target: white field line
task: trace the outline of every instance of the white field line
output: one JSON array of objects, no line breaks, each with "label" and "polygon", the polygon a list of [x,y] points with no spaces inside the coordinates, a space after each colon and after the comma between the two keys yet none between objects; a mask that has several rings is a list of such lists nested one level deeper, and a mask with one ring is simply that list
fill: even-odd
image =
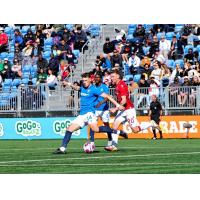
[{"label": "white field line", "polygon": [[[4,161],[0,161],[0,166],[1,164],[14,163],[24,163],[37,162],[54,161],[58,161],[65,160],[63,161],[72,160],[84,160],[99,159],[116,158],[122,158],[139,157],[143,157],[160,156],[165,156],[182,155],[189,155],[200,154],[200,152],[182,152],[178,153],[177,152],[173,153],[168,153],[152,154],[148,154],[130,155],[120,155],[102,156],[98,156],[79,158],[81,157],[70,158],[64,157],[66,158],[44,159],[26,160],[18,160]],[[60,156],[59,154],[58,156]]]},{"label": "white field line", "polygon": [[26,164],[8,164],[0,164],[0,167],[34,167],[51,166],[126,166],[143,165],[164,165],[162,166],[171,165],[183,165],[190,166],[195,165],[199,166],[200,164],[200,163],[161,163],[151,162],[141,163],[135,162],[137,163],[98,163],[100,164],[94,163],[83,163],[71,164],[57,163],[41,164],[30,164],[32,165]]},{"label": "white field line", "polygon": [[[1,149],[0,147],[0,151],[34,151],[32,150],[36,151],[39,150],[37,151],[42,150],[53,150],[57,149],[52,147],[50,148],[23,148],[15,149],[17,148],[12,148],[12,150],[9,148],[3,148]],[[157,149],[168,148],[166,149],[174,148],[174,147],[162,146],[163,147],[159,146],[161,147],[145,146],[136,146],[132,145],[134,146],[119,147],[119,149],[155,149],[159,148]],[[66,149],[78,150],[82,149],[82,147],[78,148],[77,148],[70,147]],[[96,146],[96,148],[103,148],[103,146]],[[182,148],[184,147],[182,146],[180,146],[178,147],[175,148]],[[199,146],[195,147],[192,148],[194,148],[198,148]],[[187,148],[190,148],[192,147],[187,146],[189,147]],[[184,148],[186,148],[188,147],[185,147],[185,145]]]}]

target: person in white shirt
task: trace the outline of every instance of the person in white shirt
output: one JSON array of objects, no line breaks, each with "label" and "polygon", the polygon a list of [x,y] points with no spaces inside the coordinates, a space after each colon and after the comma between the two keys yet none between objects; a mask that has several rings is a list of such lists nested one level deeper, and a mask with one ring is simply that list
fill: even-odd
[{"label": "person in white shirt", "polygon": [[164,57],[167,61],[168,60],[168,56],[171,46],[171,45],[170,41],[166,40],[165,37],[166,36],[162,36],[160,41],[159,44],[159,48],[160,52]]},{"label": "person in white shirt", "polygon": [[153,64],[154,69],[151,73],[151,76],[155,78],[156,80],[160,81],[162,79],[163,73],[162,69],[161,68],[161,63],[159,61],[155,60]]},{"label": "person in white shirt", "polygon": [[129,59],[128,63],[129,67],[134,67],[135,68],[140,66],[140,62],[141,62],[140,58],[139,58],[134,51],[133,53],[132,51],[131,56]]},{"label": "person in white shirt", "polygon": [[54,90],[56,85],[57,85],[57,77],[54,75],[52,70],[50,69],[48,70],[47,83],[48,85],[50,90]]}]

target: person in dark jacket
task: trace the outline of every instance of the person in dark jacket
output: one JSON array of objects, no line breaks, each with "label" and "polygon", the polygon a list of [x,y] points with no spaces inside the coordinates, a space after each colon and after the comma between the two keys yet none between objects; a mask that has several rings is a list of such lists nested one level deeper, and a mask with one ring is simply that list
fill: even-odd
[{"label": "person in dark jacket", "polygon": [[[160,120],[161,122],[160,118],[162,115],[162,107],[159,101],[158,100],[156,95],[152,95],[152,102],[150,103],[150,107],[149,114],[150,120],[154,120],[159,126]],[[151,139],[157,139],[156,132],[155,128],[152,128],[153,133],[154,137]],[[163,138],[161,128],[159,131],[160,135],[160,139],[162,139]]]},{"label": "person in dark jacket", "polygon": [[49,61],[48,68],[49,69],[51,69],[52,70],[54,75],[57,76],[59,71],[59,67],[60,63],[58,57],[56,56],[55,58],[54,54],[51,54],[51,57]]},{"label": "person in dark jacket", "polygon": [[114,44],[111,42],[109,36],[108,38],[107,36],[106,41],[103,46],[103,50],[104,54],[109,54],[113,53],[113,52],[115,48]]},{"label": "person in dark jacket", "polygon": [[74,49],[79,49],[77,50],[81,51],[83,46],[87,41],[87,34],[80,28],[82,27],[78,27],[77,30],[77,32],[75,34],[75,40]]},{"label": "person in dark jacket", "polygon": [[41,53],[38,57],[37,66],[38,69],[42,68],[44,71],[45,72],[47,72],[48,62],[45,58],[44,59]]},{"label": "person in dark jacket", "polygon": [[118,65],[119,63],[120,68],[122,68],[122,56],[117,52],[119,51],[115,50],[113,52],[113,56],[111,58],[111,62],[113,68],[117,62]]},{"label": "person in dark jacket", "polygon": [[29,41],[35,41],[35,35],[30,28],[27,30],[27,34],[24,35],[24,41],[25,43]]}]

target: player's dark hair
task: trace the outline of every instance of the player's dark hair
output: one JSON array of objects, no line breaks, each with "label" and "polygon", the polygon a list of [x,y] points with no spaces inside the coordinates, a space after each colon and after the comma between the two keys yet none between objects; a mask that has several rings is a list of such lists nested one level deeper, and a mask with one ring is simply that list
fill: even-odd
[{"label": "player's dark hair", "polygon": [[102,80],[102,72],[99,71],[95,73],[95,76],[99,76]]},{"label": "player's dark hair", "polygon": [[123,79],[123,75],[122,72],[117,69],[115,69],[111,71],[111,74],[114,73],[119,75],[120,79]]},{"label": "player's dark hair", "polygon": [[90,78],[90,73],[86,72],[87,73],[84,73],[80,76],[83,78]]}]

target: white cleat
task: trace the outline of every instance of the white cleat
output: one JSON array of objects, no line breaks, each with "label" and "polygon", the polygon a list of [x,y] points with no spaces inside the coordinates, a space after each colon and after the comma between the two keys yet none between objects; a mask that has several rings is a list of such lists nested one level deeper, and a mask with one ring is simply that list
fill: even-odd
[{"label": "white cleat", "polygon": [[161,130],[161,129],[159,125],[153,120],[149,121],[151,122],[152,127],[158,129],[160,132]]}]

